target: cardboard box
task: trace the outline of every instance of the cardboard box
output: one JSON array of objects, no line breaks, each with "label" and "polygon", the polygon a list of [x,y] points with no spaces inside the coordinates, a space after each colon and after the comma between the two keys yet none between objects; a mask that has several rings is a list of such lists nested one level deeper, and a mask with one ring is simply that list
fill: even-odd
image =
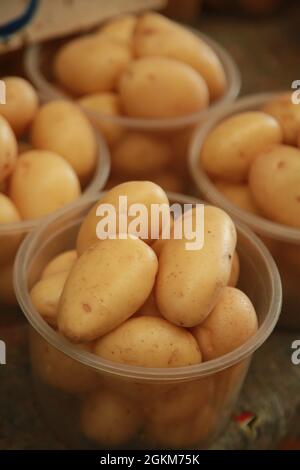
[{"label": "cardboard box", "polygon": [[0,53],[20,48],[29,43],[37,42],[66,35],[90,28],[113,16],[124,13],[133,12],[137,12],[149,9],[159,9],[165,7],[167,0],[25,0],[0,1]]}]

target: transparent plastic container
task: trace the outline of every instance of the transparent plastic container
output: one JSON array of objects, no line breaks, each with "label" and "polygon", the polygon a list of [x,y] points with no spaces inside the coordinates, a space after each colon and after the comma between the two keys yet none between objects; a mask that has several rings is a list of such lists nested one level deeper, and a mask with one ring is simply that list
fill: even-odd
[{"label": "transparent plastic container", "polygon": [[[112,167],[111,180],[108,187],[130,179],[149,179],[159,184],[167,191],[186,192],[190,185],[187,163],[187,156],[190,139],[196,124],[205,122],[216,110],[235,100],[239,93],[241,82],[239,71],[235,63],[229,53],[213,40],[195,30],[191,30],[212,47],[220,59],[225,71],[228,85],[227,90],[223,97],[213,103],[206,110],[183,117],[156,119],[146,119],[105,115],[84,106],[83,109],[94,124],[103,134],[109,145],[112,157]],[[54,79],[52,69],[53,57],[63,41],[59,41],[32,46],[26,51],[25,60],[25,67],[28,76],[43,96],[54,98],[63,97],[74,98],[65,91],[61,89]],[[135,143],[141,137],[153,139],[160,150],[146,151],[144,146],[135,156],[132,151],[132,133]],[[156,157],[158,152],[163,153],[161,158]],[[155,152],[156,158],[151,157]],[[139,165],[142,160],[144,165]]]},{"label": "transparent plastic container", "polygon": [[[17,304],[14,292],[12,279],[14,260],[18,249],[24,237],[41,223],[46,217],[45,218],[30,220],[24,220],[14,223],[0,224],[0,311],[9,311],[17,306]],[[109,150],[104,140],[99,133],[96,133],[97,143],[97,150],[98,156],[95,170],[91,180],[83,191],[79,199],[91,196],[102,190],[108,180],[110,169],[110,159]],[[58,214],[65,211],[66,206],[57,211]],[[68,205],[68,207],[78,203],[77,200]]]},{"label": "transparent plastic container", "polygon": [[[162,449],[177,448],[208,448],[224,429],[235,405],[253,354],[266,340],[275,326],[280,313],[281,303],[281,287],[280,278],[274,261],[260,240],[248,229],[237,223],[238,251],[241,262],[241,273],[239,286],[252,299],[258,315],[259,325],[258,332],[238,349],[217,359],[197,365],[177,368],[152,368],[136,367],[107,361],[73,345],[49,326],[33,307],[28,293],[39,277],[43,268],[50,259],[64,250],[74,248],[78,229],[85,215],[98,198],[91,198],[60,215],[51,218],[26,238],[19,251],[15,265],[14,284],[18,301],[30,324],[30,342],[32,371],[36,395],[42,414],[57,436],[70,448],[158,448]],[[194,203],[199,200],[176,194],[169,194],[171,202]]]},{"label": "transparent plastic container", "polygon": [[249,227],[258,235],[262,238],[271,252],[279,268],[283,286],[283,307],[282,314],[280,318],[280,325],[285,328],[290,329],[300,329],[300,318],[299,314],[300,304],[300,291],[299,287],[300,269],[300,229],[290,227],[273,222],[265,218],[247,212],[237,207],[222,195],[211,180],[202,167],[199,158],[203,144],[207,136],[217,124],[228,117],[237,113],[253,110],[260,110],[266,103],[285,92],[266,93],[255,95],[240,99],[234,104],[219,112],[207,123],[196,130],[190,148],[189,163],[191,175],[196,185],[199,195],[213,204],[222,208],[236,220],[240,221]]}]

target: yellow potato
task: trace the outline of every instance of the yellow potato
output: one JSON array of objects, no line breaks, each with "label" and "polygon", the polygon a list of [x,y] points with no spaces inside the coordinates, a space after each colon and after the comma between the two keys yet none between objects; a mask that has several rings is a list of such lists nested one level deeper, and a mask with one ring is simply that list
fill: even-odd
[{"label": "yellow potato", "polygon": [[300,150],[289,146],[281,145],[277,145],[266,151],[261,153],[255,160],[251,168],[249,179],[249,183],[252,195],[257,205],[265,216],[276,222],[290,226],[300,228]]},{"label": "yellow potato", "polygon": [[6,88],[6,103],[0,106],[0,114],[5,117],[11,126],[14,132],[17,137],[21,136],[28,128],[32,121],[38,109],[39,102],[37,94],[35,90],[29,82],[20,77],[14,77],[12,76],[3,78]]},{"label": "yellow potato", "polygon": [[154,283],[158,265],[156,256],[152,249],[141,240],[129,235],[127,239],[109,239],[97,242],[84,252],[77,260],[66,282],[60,302],[58,314],[58,324],[60,332],[74,342],[82,342],[91,341],[111,331],[135,313],[143,304],[151,293]]},{"label": "yellow potato", "polygon": [[10,199],[5,195],[1,193],[0,194],[0,225],[3,224],[17,222],[21,220],[20,215],[16,207]]},{"label": "yellow potato", "polygon": [[298,137],[300,133],[300,107],[292,102],[292,97],[291,93],[287,93],[275,98],[264,106],[263,111],[271,115],[276,118],[280,125],[283,131],[283,142],[289,145],[297,145]]},{"label": "yellow potato", "polygon": [[133,41],[134,30],[136,26],[137,20],[136,16],[129,14],[125,14],[127,15],[122,15],[110,21],[109,21],[100,28],[99,33],[101,36],[107,36],[125,43],[131,46]]},{"label": "yellow potato", "polygon": [[[49,344],[37,333],[32,329],[30,329],[30,349],[31,365],[34,372],[44,383],[67,393],[85,393],[95,389],[99,385],[100,379],[98,373],[91,368],[84,365],[79,362],[74,360]],[[83,344],[76,347],[82,350],[91,352],[91,344]]]},{"label": "yellow potato", "polygon": [[[13,264],[7,264],[9,265],[0,266],[0,304],[6,304],[12,306],[16,305],[17,301],[15,295],[13,283]],[[1,239],[0,242],[1,244]]]},{"label": "yellow potato", "polygon": [[119,89],[122,105],[125,113],[132,117],[149,118],[166,118],[186,116],[200,111],[207,108],[209,100],[207,85],[201,76],[193,69],[188,65],[180,62],[176,60],[162,57],[146,57],[135,61],[130,64],[121,76],[119,84]]},{"label": "yellow potato", "polygon": [[0,265],[6,264],[13,261],[13,258],[17,250],[21,240],[21,234],[18,232],[6,232],[1,233],[1,224],[7,224],[19,222],[21,220],[20,215],[17,209],[11,200],[4,194],[0,193]]},{"label": "yellow potato", "polygon": [[204,143],[200,156],[202,164],[207,173],[214,178],[221,179],[234,183],[240,183],[247,180],[250,167],[255,157],[271,145],[280,143],[282,140],[282,131],[279,124],[271,115],[257,111],[249,111],[232,116],[224,120],[213,129],[207,137]]},{"label": "yellow potato", "polygon": [[69,275],[69,271],[64,271],[49,275],[46,278],[42,279],[35,284],[30,293],[31,301],[33,305],[41,316],[51,325],[55,327],[57,326],[57,320],[58,306],[63,290],[66,281]]},{"label": "yellow potato", "polygon": [[141,179],[149,177],[151,174],[163,171],[171,162],[172,158],[171,149],[167,142],[145,133],[137,132],[127,132],[114,147],[111,154],[112,166],[112,170],[113,174],[129,179],[134,178]]},{"label": "yellow potato", "polygon": [[157,13],[150,12],[143,15],[139,20],[136,27],[134,39],[135,51],[138,57],[151,56],[163,56],[178,60],[191,66],[204,78],[207,84],[212,102],[220,97],[226,92],[227,82],[225,72],[221,62],[219,58],[212,48],[201,39],[191,32]]},{"label": "yellow potato", "polygon": [[115,89],[118,80],[121,74],[131,59],[131,52],[128,46],[107,36],[102,37],[99,35],[91,35],[75,39],[69,42],[60,49],[55,57],[54,66],[54,72],[58,80],[67,90],[76,95],[80,95],[111,91]]},{"label": "yellow potato", "polygon": [[[146,241],[151,239],[151,230],[161,233],[162,221],[157,221],[157,225],[151,227],[151,204],[165,204],[167,207],[169,204],[167,196],[163,190],[157,185],[151,182],[145,181],[132,181],[123,183],[113,188],[107,193],[95,204],[86,217],[80,228],[77,240],[77,251],[80,256],[90,245],[97,241],[96,227],[99,221],[104,219],[96,215],[96,212],[99,206],[105,204],[112,204],[116,209],[117,215],[119,215],[119,196],[127,196],[128,207],[136,203],[144,204],[148,212],[148,234],[144,237]],[[127,220],[129,226],[134,217],[128,216]]]},{"label": "yellow potato", "polygon": [[256,333],[258,326],[257,316],[253,306],[249,298],[241,290],[231,287],[225,287],[222,292],[216,305],[210,314],[203,323],[193,329],[193,334],[197,340],[205,361],[211,360],[226,354],[237,348],[243,344]]},{"label": "yellow potato", "polygon": [[31,132],[31,140],[34,147],[38,149],[47,150],[57,153],[66,160],[73,168],[82,183],[85,184],[89,181],[95,168],[97,155],[97,148],[96,141],[93,129],[87,118],[78,106],[70,102],[62,100],[57,100],[48,103],[41,107],[34,120]]},{"label": "yellow potato", "polygon": [[[114,122],[112,118],[121,116],[121,108],[119,96],[115,93],[102,93],[85,96],[78,101],[81,106],[94,113],[99,113],[101,116],[92,115],[91,118],[93,122],[102,135],[106,140],[109,145],[113,145],[121,136],[123,132],[123,127],[119,124]],[[105,116],[109,116],[109,118],[105,118]]]},{"label": "yellow potato", "polygon": [[74,265],[77,258],[77,254],[76,250],[70,250],[62,253],[53,258],[45,267],[42,272],[41,279],[43,279],[49,276],[50,275],[59,273],[63,271],[70,271],[73,266]]},{"label": "yellow potato", "polygon": [[230,277],[228,282],[228,286],[233,287],[234,287],[237,285],[239,278],[240,268],[240,264],[239,257],[237,251],[235,251],[233,256],[231,272]]},{"label": "yellow potato", "polygon": [[142,422],[142,417],[141,410],[137,408],[134,404],[120,395],[103,389],[87,396],[83,404],[81,412],[81,427],[84,435],[89,439],[96,442],[105,448],[112,448],[121,446],[132,440],[141,428]]},{"label": "yellow potato", "polygon": [[12,173],[16,162],[17,152],[17,142],[14,134],[8,122],[5,118],[0,115],[0,184]]},{"label": "yellow potato", "polygon": [[53,152],[34,150],[24,153],[18,160],[15,169],[11,177],[10,190],[10,196],[20,213],[23,219],[35,219],[49,214],[80,197],[80,185],[77,177],[71,166],[61,157]]},{"label": "yellow potato", "polygon": [[[192,327],[203,322],[217,302],[223,287],[227,285],[231,271],[232,259],[236,245],[236,229],[231,219],[223,210],[210,206],[205,206],[204,217],[204,247],[191,250],[186,247],[187,239],[170,239],[165,242],[159,260],[159,267],[156,285],[156,298],[158,307],[163,317],[179,326]],[[195,213],[193,208],[192,217],[195,222]]]},{"label": "yellow potato", "polygon": [[155,394],[150,395],[144,405],[148,418],[153,422],[164,425],[168,423],[173,423],[176,427],[176,421],[188,419],[194,416],[202,409],[209,405],[213,405],[215,393],[214,386],[214,380],[210,377],[179,384],[172,384],[160,385],[160,392]]},{"label": "yellow potato", "polygon": [[196,364],[201,362],[201,353],[193,335],[188,331],[171,324],[164,319],[152,316],[140,316],[142,317],[131,318],[95,342],[94,353],[103,358],[115,362],[144,367],[175,367],[186,366]]},{"label": "yellow potato", "polygon": [[232,184],[224,182],[216,182],[215,185],[219,192],[221,192],[228,200],[239,208],[251,213],[255,215],[260,215],[260,212],[255,203],[248,185],[246,184]]}]

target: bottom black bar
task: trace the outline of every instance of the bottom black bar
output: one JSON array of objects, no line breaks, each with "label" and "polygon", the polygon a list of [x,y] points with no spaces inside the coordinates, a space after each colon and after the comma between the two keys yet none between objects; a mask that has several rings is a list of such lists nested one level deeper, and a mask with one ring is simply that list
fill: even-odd
[{"label": "bottom black bar", "polygon": [[251,467],[255,464],[271,464],[278,465],[299,464],[299,451],[230,451],[174,451],[170,450],[158,451],[144,451],[140,450],[132,451],[125,450],[111,451],[99,451],[95,450],[87,451],[58,451],[26,450],[6,451],[0,451],[0,467],[4,464],[19,464],[23,467],[26,463],[37,464],[39,468],[57,463],[62,464],[71,464],[74,469],[88,464],[88,468],[97,468],[102,465],[120,466],[126,468],[136,468],[141,466],[154,465],[174,466],[181,465],[198,466],[202,468],[209,468],[214,464],[219,465],[230,464],[242,466],[242,469]]}]

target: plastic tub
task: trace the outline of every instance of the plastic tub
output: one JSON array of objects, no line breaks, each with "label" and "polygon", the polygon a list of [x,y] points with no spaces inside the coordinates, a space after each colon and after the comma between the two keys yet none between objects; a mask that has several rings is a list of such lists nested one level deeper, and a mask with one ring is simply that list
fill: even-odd
[{"label": "plastic tub", "polygon": [[270,250],[278,265],[282,280],[283,286],[283,311],[280,320],[280,325],[289,329],[300,328],[300,319],[299,315],[300,301],[299,279],[300,275],[300,229],[287,227],[289,226],[276,223],[262,217],[251,214],[237,207],[224,197],[217,189],[204,170],[199,162],[199,157],[203,143],[211,130],[220,122],[233,114],[250,110],[260,110],[267,102],[284,92],[279,92],[275,93],[267,93],[255,95],[240,99],[234,104],[219,112],[207,123],[196,130],[191,145],[189,159],[190,171],[197,188],[199,195],[213,204],[222,208],[227,212],[236,220],[240,221],[249,227],[262,238]]},{"label": "plastic tub", "polygon": [[[186,116],[178,118],[150,119],[131,118],[124,116],[120,117],[105,115],[87,108],[83,108],[97,128],[102,132],[109,144],[112,156],[112,186],[122,181],[130,179],[150,179],[162,186],[167,190],[179,192],[188,187],[189,181],[187,167],[187,155],[190,138],[195,125],[200,122],[204,122],[218,109],[233,101],[239,93],[241,82],[239,72],[236,65],[230,55],[217,43],[205,35],[193,29],[193,32],[209,44],[221,60],[227,76],[228,86],[226,94],[219,100],[214,103],[206,110]],[[72,98],[55,83],[51,69],[54,53],[63,42],[59,42],[31,46],[27,51],[25,57],[25,67],[28,76],[40,92],[45,97],[57,98],[62,96]],[[132,157],[132,153],[126,145],[120,157],[120,146],[133,133],[144,136],[154,137],[168,147],[162,151],[169,153],[160,167],[150,158],[153,152],[149,151],[150,156],[145,155],[143,149],[136,158]],[[142,152],[144,164],[142,168],[138,165]]]},{"label": "plastic tub", "polygon": [[[42,223],[44,219],[24,220],[14,223],[0,224],[0,309],[2,305],[4,311],[9,310],[17,305],[13,288],[12,277],[13,266],[16,253],[25,235],[26,235]],[[80,198],[84,198],[95,194],[102,190],[106,183],[109,176],[110,168],[110,159],[108,147],[100,134],[96,134],[98,151],[97,165],[95,169],[94,174],[91,180],[84,190]],[[58,214],[65,211],[65,206],[57,211]],[[78,199],[67,206],[71,206],[78,204]]]},{"label": "plastic tub", "polygon": [[[208,448],[226,426],[236,402],[253,354],[266,340],[274,328],[279,316],[281,305],[281,287],[280,278],[274,261],[260,240],[248,229],[238,223],[238,250],[241,262],[241,275],[239,285],[253,301],[259,318],[259,329],[253,337],[236,350],[215,360],[193,366],[167,369],[135,367],[110,362],[77,348],[60,335],[45,322],[31,304],[29,292],[47,262],[55,255],[74,246],[78,228],[85,215],[97,199],[91,198],[62,214],[51,218],[27,237],[19,251],[15,265],[14,280],[17,299],[31,326],[30,342],[32,371],[37,399],[45,418],[60,439],[72,448],[145,448],[157,447],[161,449],[178,448]],[[93,442],[87,439],[87,421],[81,415],[87,406],[90,414],[97,420],[97,413],[107,426],[108,434]],[[117,409],[120,421],[114,429],[105,410],[111,409],[110,404],[101,409],[101,404],[106,403],[106,389],[110,400],[118,401]],[[199,200],[176,194],[169,194],[171,202],[194,203]],[[136,419],[128,423],[124,409],[129,410]],[[97,393],[100,398],[97,403]]]}]

